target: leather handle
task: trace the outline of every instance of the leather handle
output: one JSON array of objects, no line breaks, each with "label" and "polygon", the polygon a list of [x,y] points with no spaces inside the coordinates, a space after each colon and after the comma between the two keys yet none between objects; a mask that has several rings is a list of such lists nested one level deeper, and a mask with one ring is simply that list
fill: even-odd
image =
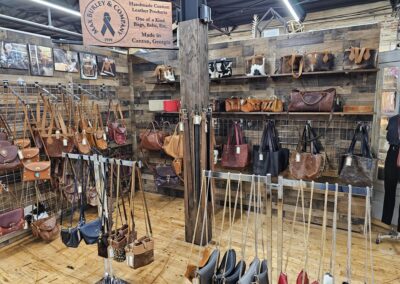
[{"label": "leather handle", "polygon": [[326,93],[319,93],[319,98],[314,102],[309,102],[305,101],[304,96],[308,96],[307,95],[306,93],[300,93],[302,101],[303,101],[303,103],[309,106],[317,104],[325,97]]}]

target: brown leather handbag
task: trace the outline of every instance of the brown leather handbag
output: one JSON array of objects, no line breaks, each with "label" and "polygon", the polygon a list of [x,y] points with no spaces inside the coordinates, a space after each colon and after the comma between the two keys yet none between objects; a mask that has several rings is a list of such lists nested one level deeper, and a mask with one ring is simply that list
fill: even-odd
[{"label": "brown leather handbag", "polygon": [[297,90],[292,90],[290,102],[288,108],[289,112],[329,112],[333,111],[334,103],[336,96],[336,89],[332,88],[327,90],[319,91],[308,91],[304,92]]},{"label": "brown leather handbag", "polygon": [[334,56],[332,53],[325,51],[327,52],[315,52],[309,53],[305,55],[305,61],[304,66],[305,64],[304,70],[305,72],[326,71],[332,70],[334,66]]},{"label": "brown leather handbag", "polygon": [[376,68],[377,64],[378,54],[378,50],[370,48],[351,47],[351,48],[345,50],[344,54],[343,65],[343,69],[347,70],[362,69],[369,69]]},{"label": "brown leather handbag", "polygon": [[261,106],[261,111],[264,112],[283,112],[283,101],[279,99],[275,98],[274,99],[264,100],[262,101]]},{"label": "brown leather handbag", "polygon": [[96,107],[97,119],[97,125],[96,130],[94,133],[94,138],[96,147],[101,150],[106,150],[108,147],[106,134],[104,130],[103,124],[100,111],[99,109],[99,105],[97,103]]},{"label": "brown leather handbag", "polygon": [[240,112],[241,110],[241,99],[239,98],[230,98],[225,100],[225,108],[226,112]]},{"label": "brown leather handbag", "polygon": [[20,230],[22,230],[24,227],[25,222],[24,217],[24,209],[22,208],[19,208],[0,214],[0,236],[3,236],[10,233]]},{"label": "brown leather handbag", "polygon": [[25,182],[29,181],[46,180],[50,180],[51,178],[51,162],[49,161],[42,161],[38,162],[32,162],[24,165],[23,177],[23,181]]},{"label": "brown leather handbag", "polygon": [[32,147],[32,148],[21,149],[22,156],[23,157],[22,162],[24,165],[33,162],[39,162],[40,157],[39,155],[40,149],[36,147]]},{"label": "brown leather handbag", "polygon": [[177,129],[178,129],[179,124],[176,125],[176,126],[173,134],[164,138],[163,149],[166,154],[176,159],[179,158],[183,158],[183,133],[178,133]]},{"label": "brown leather handbag", "polygon": [[148,127],[144,132],[140,134],[140,146],[142,149],[146,149],[152,151],[159,151],[163,149],[163,145],[166,135],[160,128],[157,122],[151,122]]},{"label": "brown leather handbag", "polygon": [[305,56],[301,55],[291,54],[293,55],[289,55],[281,57],[280,62],[280,68],[281,74],[289,74],[291,73],[294,78],[299,78],[302,74],[304,66],[304,57]]},{"label": "brown leather handbag", "polygon": [[63,141],[62,136],[59,130],[56,131],[56,133],[53,133],[55,120],[55,116],[53,111],[51,111],[50,114],[50,124],[48,128],[47,133],[43,134],[42,132],[41,136],[43,139],[43,143],[49,156],[50,157],[54,158],[58,158],[62,157],[63,147]]},{"label": "brown leather handbag", "polygon": [[[222,160],[222,166],[228,168],[236,168],[241,169],[246,167],[249,163],[249,157],[250,159],[249,150],[249,145],[245,143],[243,136],[243,132],[238,122],[234,122],[233,126],[230,130],[228,136],[227,144],[223,145]],[[234,136],[235,144],[231,144],[232,136]]]},{"label": "brown leather handbag", "polygon": [[33,235],[38,238],[40,238],[46,242],[50,242],[58,238],[60,232],[60,228],[57,224],[57,220],[55,216],[45,218],[37,220],[39,221],[32,222],[31,226]]},{"label": "brown leather handbag", "polygon": [[[306,123],[302,136],[299,141],[296,152],[292,152],[290,158],[289,163],[289,167],[290,173],[293,177],[297,179],[308,180],[313,180],[321,176],[323,170],[325,166],[325,155],[321,153],[317,141],[317,137],[314,131],[309,123]],[[307,152],[307,146],[310,142],[310,152]],[[300,150],[301,145],[302,145],[302,149]]]},{"label": "brown leather handbag", "polygon": [[243,100],[243,101],[241,105],[241,111],[244,112],[257,112],[261,111],[261,105],[262,101],[259,99],[255,99],[250,98]]},{"label": "brown leather handbag", "polygon": [[19,168],[23,165],[19,159],[18,154],[18,147],[14,145],[9,145],[11,146],[5,146],[1,147],[0,152],[0,171],[10,170],[14,170]]},{"label": "brown leather handbag", "polygon": [[60,112],[59,113],[58,111],[57,116],[61,130],[62,142],[62,152],[67,153],[69,153],[73,151],[75,146],[74,141],[74,136],[73,131],[69,128],[67,128],[67,127],[62,116]]}]

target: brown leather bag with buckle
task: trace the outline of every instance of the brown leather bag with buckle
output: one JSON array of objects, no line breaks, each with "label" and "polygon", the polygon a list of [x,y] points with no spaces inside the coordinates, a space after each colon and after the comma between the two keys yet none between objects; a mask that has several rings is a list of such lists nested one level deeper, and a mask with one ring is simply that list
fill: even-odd
[{"label": "brown leather bag with buckle", "polygon": [[275,98],[274,99],[264,100],[262,101],[261,106],[261,111],[264,112],[283,112],[283,104],[282,100]]},{"label": "brown leather bag with buckle", "polygon": [[49,161],[42,161],[40,162],[32,162],[24,165],[23,180],[25,182],[29,181],[44,180],[50,180],[51,178],[51,162]]},{"label": "brown leather bag with buckle", "polygon": [[243,100],[243,101],[241,105],[241,111],[244,112],[257,112],[261,111],[261,106],[262,100],[258,99],[255,99],[250,98]]},{"label": "brown leather bag with buckle", "polygon": [[59,158],[62,156],[63,148],[63,141],[61,133],[58,129],[56,132],[57,133],[53,133],[55,121],[55,116],[54,111],[50,111],[50,124],[48,128],[47,133],[40,135],[43,139],[43,143],[46,149],[49,156],[50,157],[55,158]]},{"label": "brown leather bag with buckle", "polygon": [[293,55],[289,55],[281,57],[280,62],[280,68],[281,74],[289,74],[291,73],[294,78],[299,78],[302,74],[304,66],[304,57],[305,56],[301,55],[291,54]]},{"label": "brown leather bag with buckle", "polygon": [[333,111],[334,102],[336,97],[336,89],[332,88],[326,90],[320,91],[308,91],[304,92],[297,90],[292,90],[291,97],[288,109],[289,112],[329,112]]},{"label": "brown leather bag with buckle", "polygon": [[50,216],[52,217],[47,217],[34,222],[32,222],[31,226],[33,235],[38,238],[40,238],[46,242],[50,242],[58,238],[60,232],[60,228],[57,224],[57,220],[55,216]]},{"label": "brown leather bag with buckle", "polygon": [[226,112],[240,112],[241,110],[241,99],[239,98],[230,98],[225,100],[225,108]]}]

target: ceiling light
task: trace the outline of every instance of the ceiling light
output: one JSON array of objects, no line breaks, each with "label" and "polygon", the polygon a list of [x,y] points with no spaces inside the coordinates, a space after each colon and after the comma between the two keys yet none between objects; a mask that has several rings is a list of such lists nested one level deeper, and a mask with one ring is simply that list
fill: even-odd
[{"label": "ceiling light", "polygon": [[300,19],[298,15],[296,13],[294,9],[290,3],[289,0],[283,0],[283,1],[293,18],[298,22],[300,21]]},{"label": "ceiling light", "polygon": [[71,9],[55,4],[51,3],[47,1],[41,0],[29,0],[31,1],[45,6],[50,8],[64,12],[78,17],[82,17],[81,16],[80,12],[75,10]]}]

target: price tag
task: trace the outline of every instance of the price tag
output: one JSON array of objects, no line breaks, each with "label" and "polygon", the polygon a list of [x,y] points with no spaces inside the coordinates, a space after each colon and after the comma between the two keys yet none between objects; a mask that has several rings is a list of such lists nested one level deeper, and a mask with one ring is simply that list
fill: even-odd
[{"label": "price tag", "polygon": [[109,245],[107,249],[108,253],[108,258],[114,258],[114,251],[112,247],[110,246]]},{"label": "price tag", "polygon": [[65,137],[63,140],[63,145],[64,147],[68,146],[68,141]]},{"label": "price tag", "polygon": [[208,125],[209,124],[205,123],[205,133],[208,133]]},{"label": "price tag", "polygon": [[18,150],[18,156],[20,160],[24,159],[24,158],[23,154],[21,150]]},{"label": "price tag", "polygon": [[263,161],[263,154],[261,152],[259,155],[259,160],[262,161]]},{"label": "price tag", "polygon": [[83,138],[82,141],[82,145],[87,145],[87,142],[86,138]]},{"label": "price tag", "polygon": [[89,127],[93,128],[92,127],[92,125],[90,121],[88,121]]},{"label": "price tag", "polygon": [[345,161],[345,165],[347,166],[351,166],[352,164],[352,157],[351,156],[347,156]]},{"label": "price tag", "polygon": [[109,133],[107,132],[109,131],[107,126],[105,126],[105,132]]},{"label": "price tag", "polygon": [[236,154],[240,154],[240,148],[238,145],[236,148]]},{"label": "price tag", "polygon": [[82,193],[82,186],[80,185],[78,185],[78,192],[79,194]]},{"label": "price tag", "polygon": [[56,135],[56,139],[59,139],[60,137],[60,131],[58,130],[57,129],[55,133]]},{"label": "price tag", "polygon": [[296,153],[296,160],[295,158],[296,162],[300,162],[301,161],[301,157],[300,153]]},{"label": "price tag", "polygon": [[179,122],[179,131],[182,132],[184,131],[184,126],[183,122]]},{"label": "price tag", "polygon": [[106,142],[107,138],[106,135],[107,134],[103,133],[103,140],[105,140]]}]

